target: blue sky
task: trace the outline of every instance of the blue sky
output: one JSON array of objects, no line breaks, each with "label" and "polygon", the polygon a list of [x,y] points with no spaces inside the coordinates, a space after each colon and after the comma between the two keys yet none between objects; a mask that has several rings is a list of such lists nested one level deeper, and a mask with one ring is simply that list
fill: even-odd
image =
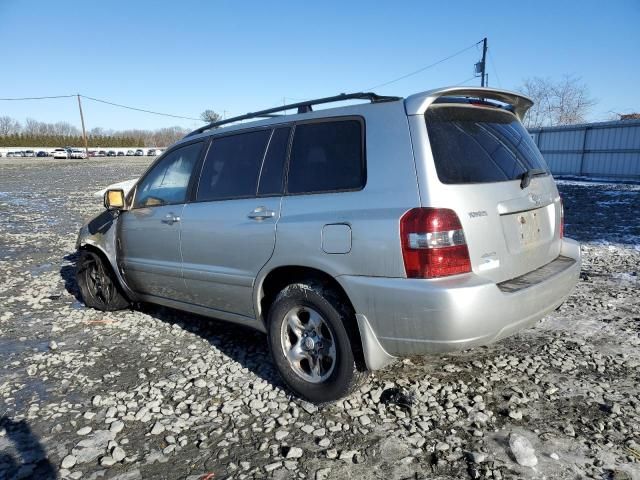
[{"label": "blue sky", "polygon": [[[640,111],[640,0],[592,1],[458,1],[453,3],[420,1],[368,2],[330,2],[156,1],[33,1],[1,0],[0,97],[46,96],[79,93],[141,108],[195,117],[206,108],[233,115],[281,104],[283,100],[304,99],[362,90],[408,73],[465,48],[487,36],[492,62],[488,62],[490,86],[514,89],[530,76],[560,78],[564,73],[581,77],[599,103],[591,114],[592,120],[604,120],[613,112]],[[406,95],[439,86],[459,83],[470,78],[481,50],[474,48],[438,66],[378,90],[382,94]],[[153,128],[176,125],[193,128],[201,123],[149,115],[84,101],[86,127],[125,128]],[[28,117],[43,121],[66,121],[80,125],[75,98],[25,102],[0,102],[0,115],[9,115],[22,121]],[[479,84],[478,78],[467,84]]]}]

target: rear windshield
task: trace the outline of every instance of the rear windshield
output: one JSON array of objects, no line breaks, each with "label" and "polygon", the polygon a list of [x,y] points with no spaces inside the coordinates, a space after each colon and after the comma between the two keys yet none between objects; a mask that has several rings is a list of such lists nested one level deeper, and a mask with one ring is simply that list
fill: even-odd
[{"label": "rear windshield", "polygon": [[527,131],[512,113],[497,109],[464,105],[433,105],[425,114],[429,138],[438,176],[441,182],[449,184],[480,183],[498,182],[519,179],[526,170],[534,169],[549,172],[548,166]]}]

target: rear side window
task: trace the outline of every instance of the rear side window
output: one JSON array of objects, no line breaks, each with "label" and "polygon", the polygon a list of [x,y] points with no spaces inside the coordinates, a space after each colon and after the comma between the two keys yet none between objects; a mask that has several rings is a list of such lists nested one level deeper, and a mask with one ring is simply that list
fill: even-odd
[{"label": "rear side window", "polygon": [[434,105],[425,114],[429,138],[438,176],[441,182],[449,184],[482,183],[508,181],[520,178],[524,172],[530,169],[538,169],[548,172],[548,166],[526,130],[513,114],[498,109],[459,105]]},{"label": "rear side window", "polygon": [[309,193],[359,189],[364,186],[365,178],[362,125],[359,120],[339,120],[341,121],[317,122],[297,125],[295,129],[290,158],[287,189],[288,193]]},{"label": "rear side window", "polygon": [[196,197],[196,201],[209,201],[236,198],[251,197],[256,195],[258,176],[269,138],[272,130],[259,130],[214,139],[207,154],[199,181]]},{"label": "rear side window", "polygon": [[283,190],[284,165],[286,158],[291,127],[283,127],[275,130],[272,135],[260,174],[258,195],[270,195],[281,194]]}]

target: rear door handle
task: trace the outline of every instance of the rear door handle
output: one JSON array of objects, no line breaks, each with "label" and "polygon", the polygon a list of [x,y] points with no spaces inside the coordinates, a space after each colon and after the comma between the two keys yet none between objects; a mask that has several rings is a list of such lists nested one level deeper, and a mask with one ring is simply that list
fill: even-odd
[{"label": "rear door handle", "polygon": [[268,218],[273,218],[275,215],[275,211],[270,210],[263,206],[256,208],[247,215],[249,219],[260,220],[264,220]]},{"label": "rear door handle", "polygon": [[165,224],[172,225],[175,223],[180,221],[180,217],[172,213],[169,213],[160,221]]}]

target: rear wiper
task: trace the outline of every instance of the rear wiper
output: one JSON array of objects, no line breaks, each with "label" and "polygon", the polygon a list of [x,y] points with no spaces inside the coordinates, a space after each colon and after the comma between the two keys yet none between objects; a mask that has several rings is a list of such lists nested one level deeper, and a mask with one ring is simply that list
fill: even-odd
[{"label": "rear wiper", "polygon": [[529,186],[531,179],[535,176],[542,175],[546,175],[547,171],[543,169],[528,169],[521,175],[521,179],[520,188],[523,189]]}]

